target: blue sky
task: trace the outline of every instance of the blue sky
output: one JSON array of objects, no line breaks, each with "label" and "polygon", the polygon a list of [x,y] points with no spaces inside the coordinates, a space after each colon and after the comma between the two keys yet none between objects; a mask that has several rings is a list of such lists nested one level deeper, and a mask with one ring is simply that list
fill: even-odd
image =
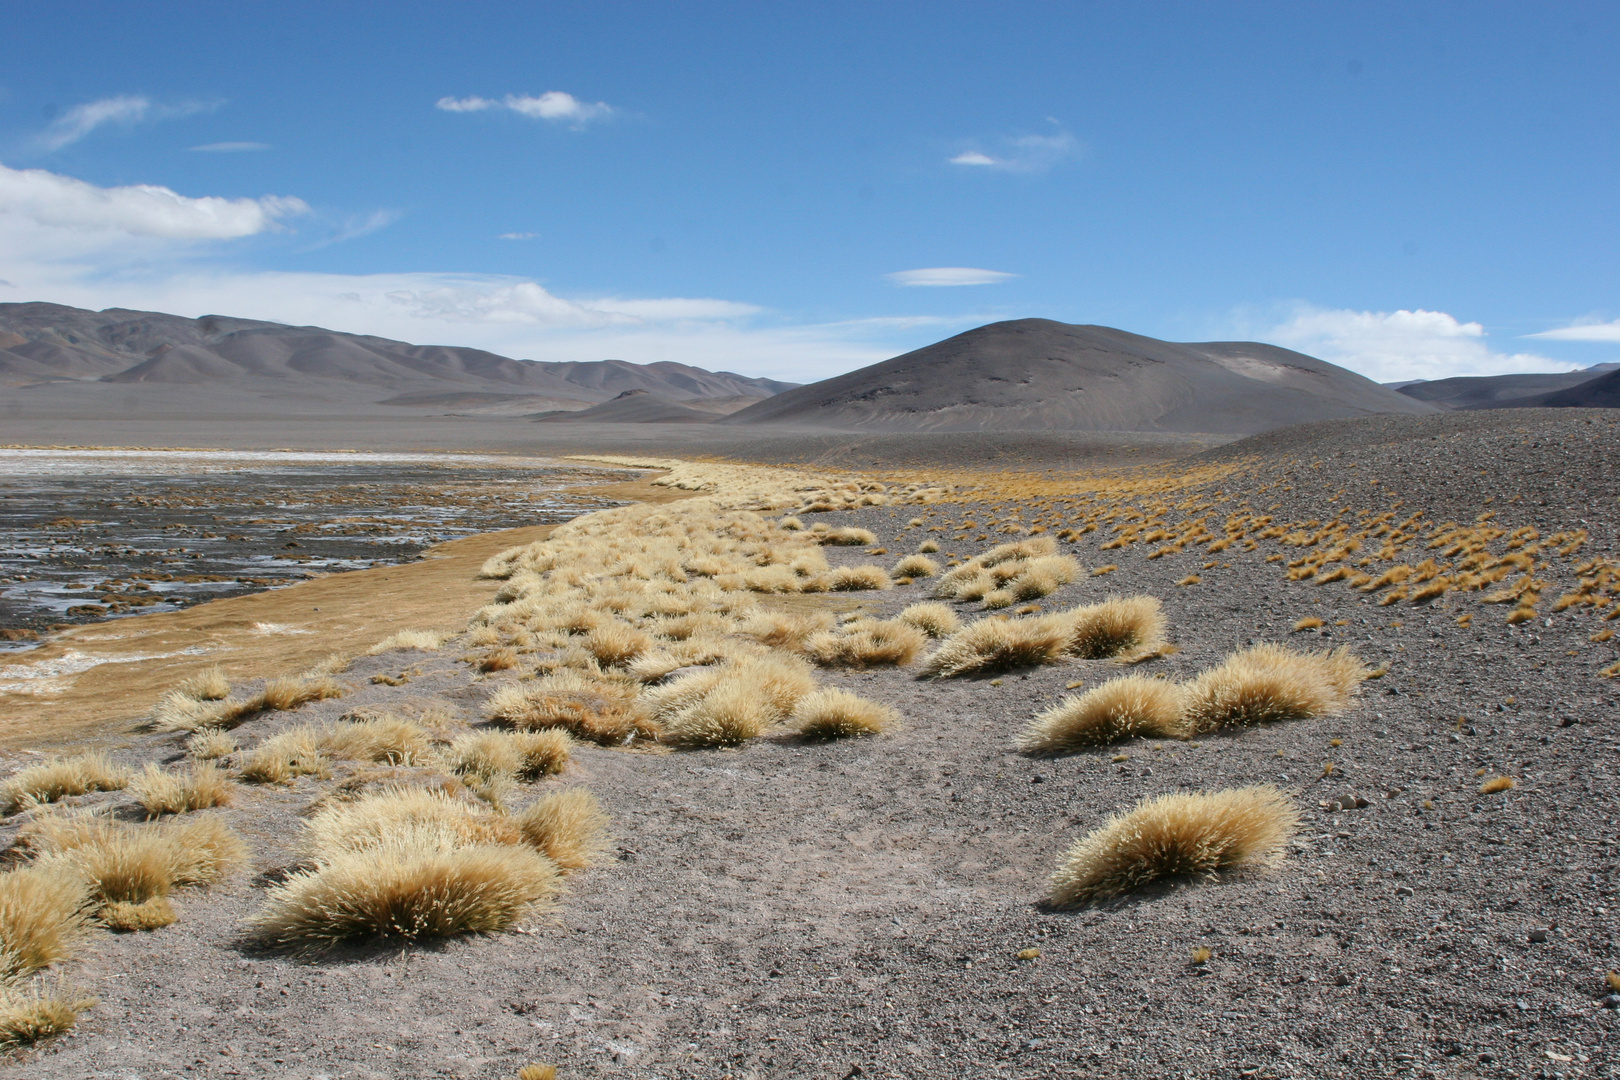
[{"label": "blue sky", "polygon": [[1620,63],[1620,9],[1611,4],[477,4],[87,4],[8,2],[8,62],[0,72],[0,298],[261,317],[546,359],[673,360],[803,381],[837,373],[996,319],[1036,316],[1105,324],[1172,340],[1255,338],[1295,347],[1382,379],[1560,369],[1620,359]]}]

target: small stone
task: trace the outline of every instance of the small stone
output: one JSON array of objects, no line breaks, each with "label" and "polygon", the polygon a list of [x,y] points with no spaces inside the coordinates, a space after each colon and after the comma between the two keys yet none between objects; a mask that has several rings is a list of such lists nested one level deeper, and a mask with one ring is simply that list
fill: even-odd
[{"label": "small stone", "polygon": [[1531,929],[1528,935],[1528,940],[1533,943],[1544,943],[1548,941],[1549,935],[1549,930],[1542,928]]},{"label": "small stone", "polygon": [[1398,896],[1410,897],[1414,895],[1414,891],[1412,888],[1404,886],[1398,886],[1395,891]]},{"label": "small stone", "polygon": [[1031,784],[1038,784],[1046,782],[1046,777],[1039,774],[1031,776]]},{"label": "small stone", "polygon": [[1567,728],[1575,725],[1579,723],[1578,719],[1572,716],[1561,717],[1559,726]]},{"label": "small stone", "polygon": [[1620,994],[1609,994],[1602,998],[1600,1002],[1603,1008],[1610,1009],[1620,1009]]}]

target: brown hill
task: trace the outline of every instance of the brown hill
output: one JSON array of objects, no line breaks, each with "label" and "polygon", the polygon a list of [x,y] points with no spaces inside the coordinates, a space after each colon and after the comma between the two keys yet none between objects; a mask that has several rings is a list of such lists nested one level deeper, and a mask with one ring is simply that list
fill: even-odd
[{"label": "brown hill", "polygon": [[596,423],[690,423],[707,424],[714,423],[721,415],[713,411],[702,410],[655,395],[645,390],[636,389],[626,391],[609,401],[584,410],[551,412],[534,417],[537,422]]},{"label": "brown hill", "polygon": [[773,424],[846,430],[904,431],[1055,430],[1165,431],[1246,434],[1302,422],[1383,413],[1427,413],[1435,407],[1392,391],[1350,371],[1300,353],[1254,342],[1170,343],[1101,326],[1069,325],[1040,318],[991,324],[867,368],[782,393],[721,420],[722,424]]}]

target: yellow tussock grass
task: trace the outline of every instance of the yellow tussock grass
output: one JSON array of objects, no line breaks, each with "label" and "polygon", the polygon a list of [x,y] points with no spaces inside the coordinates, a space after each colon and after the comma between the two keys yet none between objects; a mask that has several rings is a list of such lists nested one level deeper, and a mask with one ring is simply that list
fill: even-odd
[{"label": "yellow tussock grass", "polygon": [[1515,782],[1511,777],[1503,776],[1497,776],[1484,782],[1478,790],[1483,794],[1491,794],[1509,790],[1515,787]]},{"label": "yellow tussock grass", "polygon": [[210,701],[224,699],[229,695],[231,687],[229,680],[222,668],[217,665],[184,680],[177,688],[177,692],[198,701]]},{"label": "yellow tussock grass", "polygon": [[295,873],[271,890],[263,907],[248,922],[259,940],[269,947],[300,953],[320,951],[350,940],[382,938],[414,941],[471,933],[493,933],[507,929],[528,913],[546,908],[560,889],[560,875],[554,862],[530,847],[510,845],[463,846],[435,831],[409,828],[387,836],[370,847],[336,852],[311,869]]},{"label": "yellow tussock grass", "polygon": [[555,1066],[550,1064],[531,1063],[519,1069],[517,1075],[517,1080],[557,1080],[557,1070]]},{"label": "yellow tussock grass", "polygon": [[534,779],[560,772],[569,761],[573,740],[565,730],[555,728],[528,732],[482,731],[458,737],[443,754],[451,772],[488,777],[508,775],[524,779]]},{"label": "yellow tussock grass", "polygon": [[655,738],[659,730],[637,700],[636,688],[596,678],[584,672],[561,670],[528,684],[509,684],[496,690],[484,703],[484,716],[493,722],[521,730],[563,728],[581,740],[607,745],[621,745],[635,738]]},{"label": "yellow tussock grass", "polygon": [[91,897],[101,906],[117,902],[138,903],[168,895],[173,888],[213,884],[246,860],[246,846],[217,815],[205,815],[138,826],[90,814],[48,816],[28,825],[19,838],[27,849],[36,853],[42,867],[59,863],[69,867],[88,885]]},{"label": "yellow tussock grass", "polygon": [[432,742],[427,731],[413,721],[385,713],[378,715],[352,714],[337,723],[323,727],[315,736],[321,753],[333,759],[354,760],[396,765],[412,765],[430,760],[432,756]]},{"label": "yellow tussock grass", "polygon": [[142,902],[116,901],[104,906],[98,916],[100,922],[109,929],[119,932],[143,932],[162,928],[178,921],[178,913],[167,896],[155,896]]},{"label": "yellow tussock grass", "polygon": [[596,627],[587,633],[584,646],[598,662],[605,666],[620,666],[633,660],[652,645],[652,638],[627,623],[613,621]]},{"label": "yellow tussock grass", "polygon": [[263,710],[288,711],[308,703],[342,697],[346,690],[331,676],[318,676],[309,679],[291,678],[270,679],[259,694]]},{"label": "yellow tussock grass", "polygon": [[906,623],[915,627],[931,638],[944,638],[960,629],[961,621],[955,611],[946,604],[938,602],[923,602],[908,606],[896,616],[896,621]]},{"label": "yellow tussock grass", "polygon": [[508,646],[493,649],[476,658],[475,665],[480,672],[488,673],[516,668],[519,664],[519,655],[516,649]]},{"label": "yellow tussock grass", "polygon": [[298,776],[310,775],[322,778],[330,776],[329,763],[318,730],[308,726],[300,726],[269,737],[241,756],[238,768],[238,777],[247,782],[283,784],[292,782]]},{"label": "yellow tussock grass", "polygon": [[90,903],[88,884],[72,868],[57,861],[39,865],[25,865],[0,873],[0,985],[6,985],[57,962],[70,958],[84,941],[88,931],[86,910]]},{"label": "yellow tussock grass", "polygon": [[734,660],[722,666],[693,674],[650,692],[647,697],[664,728],[663,741],[689,748],[739,745],[787,718],[800,699],[816,688],[810,667],[798,658],[777,653]]},{"label": "yellow tussock grass", "polygon": [[349,802],[325,802],[307,819],[302,844],[308,855],[319,864],[341,854],[375,848],[411,832],[435,835],[452,846],[510,845],[523,843],[522,834],[509,817],[482,803],[436,788],[385,783]]},{"label": "yellow tussock grass", "polygon": [[905,621],[863,619],[849,624],[838,631],[830,631],[813,634],[805,643],[804,652],[814,662],[825,667],[863,667],[886,665],[902,666],[911,663],[926,645],[927,635],[915,626]]},{"label": "yellow tussock grass", "polygon": [[987,618],[970,623],[947,639],[923,661],[919,675],[925,677],[951,677],[1054,663],[1063,657],[1071,642],[1073,631],[1072,622],[1062,614],[1021,619]]},{"label": "yellow tussock grass", "polygon": [[130,781],[130,771],[114,764],[104,753],[92,752],[69,758],[55,759],[25,768],[9,777],[0,787],[0,802],[8,815],[40,803],[50,803],[64,797],[81,795],[94,791],[122,790]]},{"label": "yellow tussock grass", "polygon": [[847,546],[868,546],[876,543],[876,535],[867,529],[852,527],[845,527],[820,531],[816,531],[810,534],[813,539],[824,545]]},{"label": "yellow tussock grass", "polygon": [[1148,594],[1122,598],[1112,597],[1100,603],[1077,607],[1053,617],[1069,624],[1069,639],[1064,649],[1068,654],[1085,659],[1116,658],[1126,660],[1155,653],[1164,646],[1165,619],[1159,599]]},{"label": "yellow tussock grass", "polygon": [[130,793],[150,817],[195,811],[229,804],[233,798],[232,785],[225,771],[210,761],[195,761],[184,772],[167,772],[155,763],[149,763],[130,785]]},{"label": "yellow tussock grass", "polygon": [[1314,617],[1306,617],[1298,620],[1293,627],[1293,632],[1298,632],[1320,628],[1325,624],[1322,619]]},{"label": "yellow tussock grass", "polygon": [[742,625],[740,633],[768,647],[797,651],[801,650],[806,640],[812,635],[830,628],[836,620],[832,613],[827,611],[791,612],[759,612]]},{"label": "yellow tussock grass", "polygon": [[832,591],[856,591],[885,590],[893,588],[893,582],[883,567],[873,564],[838,567],[829,572],[823,579],[828,589]]},{"label": "yellow tussock grass", "polygon": [[840,689],[821,689],[802,698],[793,712],[792,721],[802,737],[812,739],[831,739],[881,733],[896,722],[899,715],[894,709]]},{"label": "yellow tussock grass", "polygon": [[403,630],[386,637],[367,650],[368,655],[376,655],[395,650],[435,651],[441,648],[450,635],[436,631],[418,630]]},{"label": "yellow tussock grass", "polygon": [[591,865],[607,846],[609,818],[594,795],[585,788],[574,787],[551,793],[543,797],[516,818],[515,822],[527,843],[542,853],[564,871],[579,870]]},{"label": "yellow tussock grass", "polygon": [[1144,800],[1127,813],[1113,817],[1069,848],[1051,881],[1050,903],[1061,908],[1111,898],[1159,879],[1190,876],[1209,879],[1223,871],[1270,865],[1280,860],[1285,845],[1299,824],[1299,812],[1290,799],[1274,787],[1265,785],[1206,793],[1167,794]]},{"label": "yellow tussock grass", "polygon": [[0,1052],[6,1052],[35,1044],[66,1032],[74,1026],[80,1016],[98,1003],[96,998],[77,994],[63,984],[53,992],[37,987],[30,988],[0,987]]},{"label": "yellow tussock grass", "polygon": [[936,541],[930,540],[924,540],[918,546],[918,553],[923,554],[928,554],[937,553],[940,549],[939,545]]},{"label": "yellow tussock grass", "polygon": [[215,760],[229,756],[237,750],[237,743],[235,737],[227,732],[215,730],[205,730],[191,735],[186,742],[186,755],[196,760]]},{"label": "yellow tussock grass", "polygon": [[940,570],[939,564],[925,555],[919,553],[903,557],[892,567],[890,572],[893,577],[917,578],[935,576]]},{"label": "yellow tussock grass", "polygon": [[1234,654],[1217,667],[1203,672],[1186,685],[1189,734],[1196,734],[1232,727],[1257,725],[1336,714],[1345,708],[1358,685],[1367,677],[1367,668],[1344,647],[1330,652],[1297,652],[1276,644],[1264,643]]},{"label": "yellow tussock grass", "polygon": [[1109,681],[1081,695],[1069,697],[1035,717],[1017,741],[1019,749],[1026,754],[1061,754],[1134,737],[1180,738],[1184,736],[1184,691],[1170,681],[1137,676],[1123,676]]}]

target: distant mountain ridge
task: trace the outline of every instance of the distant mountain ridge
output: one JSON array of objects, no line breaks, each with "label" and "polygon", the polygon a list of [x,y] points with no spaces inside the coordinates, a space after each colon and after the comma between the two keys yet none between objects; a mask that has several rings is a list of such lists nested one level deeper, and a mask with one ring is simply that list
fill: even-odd
[{"label": "distant mountain ridge", "polygon": [[[1405,395],[1450,410],[1471,410],[1528,407],[1567,407],[1589,398],[1579,388],[1593,385],[1620,370],[1620,364],[1606,363],[1570,372],[1518,374],[1493,376],[1465,376],[1410,383],[1391,388]],[[1599,391],[1592,400],[1604,399]]]},{"label": "distant mountain ridge", "polygon": [[1171,343],[1106,327],[1026,319],[987,325],[901,356],[850,373],[783,392],[720,420],[722,424],[764,424],[866,431],[979,431],[1002,430],[1149,431],[1249,434],[1297,423],[1380,413],[1428,413],[1436,407],[1402,395],[1347,370],[1291,350],[1253,342]]},{"label": "distant mountain ridge", "polygon": [[227,389],[234,386],[262,393],[293,393],[408,407],[430,407],[452,401],[526,399],[528,407],[586,408],[636,388],[673,401],[717,398],[759,400],[797,384],[706,370],[670,361],[639,365],[622,361],[556,362],[517,360],[474,348],[414,345],[378,337],[219,316],[195,318],[113,308],[98,312],[39,302],[0,305],[0,385],[21,388],[69,382]]}]

